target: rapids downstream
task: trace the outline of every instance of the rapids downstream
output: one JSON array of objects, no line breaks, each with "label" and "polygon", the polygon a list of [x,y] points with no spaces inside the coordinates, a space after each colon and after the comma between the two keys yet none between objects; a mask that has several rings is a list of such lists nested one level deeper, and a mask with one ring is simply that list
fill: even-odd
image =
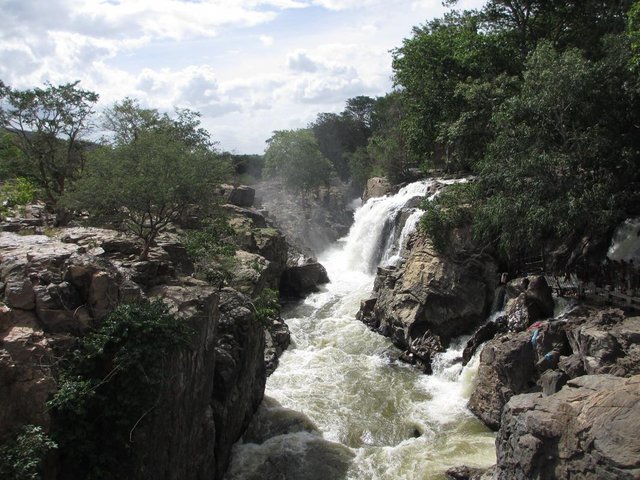
[{"label": "rapids downstream", "polygon": [[[428,376],[396,360],[398,353],[389,340],[371,331],[355,318],[361,300],[371,293],[377,264],[395,264],[400,261],[403,244],[417,223],[415,197],[435,194],[434,181],[413,183],[394,195],[370,200],[356,211],[354,223],[348,235],[319,257],[319,261],[326,267],[331,281],[323,290],[288,308],[283,312],[292,334],[292,346],[281,357],[279,367],[268,380],[265,399],[243,439],[236,444],[226,480],[284,479],[289,480],[326,480],[441,479],[446,468],[459,465],[487,467],[495,463],[494,435],[467,411],[466,404],[477,366],[477,358],[463,369],[459,362],[465,338],[436,359],[433,375]],[[399,215],[405,215],[404,228],[395,227]]]}]

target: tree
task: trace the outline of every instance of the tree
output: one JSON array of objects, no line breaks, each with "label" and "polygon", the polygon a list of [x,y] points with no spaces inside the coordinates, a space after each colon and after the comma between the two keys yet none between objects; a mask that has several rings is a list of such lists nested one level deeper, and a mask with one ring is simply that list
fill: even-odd
[{"label": "tree", "polygon": [[30,167],[30,173],[45,193],[48,201],[55,206],[70,184],[79,178],[84,168],[87,151],[87,146],[81,139],[91,128],[91,120],[98,95],[87,90],[80,89],[77,82],[56,86],[49,84],[44,88],[21,90],[12,89],[0,82],[0,125],[11,133],[14,146],[19,150]]},{"label": "tree", "polygon": [[559,53],[550,43],[542,42],[528,58],[521,91],[503,104],[493,117],[497,134],[479,168],[477,208],[475,219],[477,233],[487,240],[495,240],[503,252],[510,253],[538,248],[547,241],[562,240],[569,245],[586,235],[603,235],[628,213],[639,207],[637,183],[640,178],[637,168],[640,148],[640,108],[637,85],[633,91],[628,67],[628,55],[619,55],[626,50],[617,42],[612,42],[609,55],[599,61],[588,60],[581,51],[573,48]]},{"label": "tree", "polygon": [[347,155],[358,148],[366,145],[370,133],[364,122],[355,116],[344,112],[342,114],[326,113],[322,113],[318,114],[317,119],[311,126],[312,130],[322,154],[329,159],[338,175],[344,180],[348,180],[350,176],[349,166],[347,160]]},{"label": "tree", "polygon": [[[473,160],[465,157],[466,152],[476,151],[460,141],[460,137],[450,142],[451,134],[447,130],[451,124],[470,114],[480,121],[489,119],[499,97],[492,99],[492,93],[480,106],[477,94],[469,95],[464,92],[467,86],[481,83],[489,86],[498,75],[515,76],[519,70],[517,51],[514,44],[505,41],[505,35],[498,33],[494,34],[483,29],[480,15],[476,12],[465,12],[464,14],[450,13],[442,19],[437,19],[414,29],[412,37],[404,40],[402,47],[393,51],[393,65],[396,85],[400,87],[404,118],[401,126],[408,152],[415,162],[449,170],[457,170],[471,167]],[[475,131],[486,130],[487,123],[474,126]],[[478,107],[484,108],[487,112],[477,112]]]},{"label": "tree", "polygon": [[79,209],[88,209],[96,222],[112,221],[122,229],[138,236],[145,243],[140,259],[146,259],[150,247],[158,234],[171,223],[179,219],[190,205],[197,204],[203,207],[214,201],[213,190],[214,185],[226,179],[230,172],[230,166],[211,147],[212,143],[199,125],[197,113],[181,110],[175,119],[165,116],[150,125],[145,125],[135,133],[127,132],[116,136],[113,145],[106,145],[92,155],[82,179],[78,181],[73,192],[67,196],[67,204]]},{"label": "tree", "polygon": [[335,173],[330,161],[322,155],[312,131],[308,129],[292,130],[276,131],[268,141],[268,145],[265,155],[265,161],[264,174],[268,177],[278,176],[284,180],[286,184],[297,191],[304,192],[309,192],[323,185],[328,186]]},{"label": "tree", "polygon": [[631,62],[631,66],[638,71],[640,71],[640,0],[636,0],[628,14],[627,30],[631,45],[631,49],[633,54]]},{"label": "tree", "polygon": [[141,131],[158,126],[161,117],[159,113],[156,109],[145,109],[141,107],[138,101],[127,97],[120,102],[116,102],[112,107],[105,109],[103,116],[102,126],[106,131],[110,132],[110,136],[104,140],[113,145],[125,145],[136,141]]}]

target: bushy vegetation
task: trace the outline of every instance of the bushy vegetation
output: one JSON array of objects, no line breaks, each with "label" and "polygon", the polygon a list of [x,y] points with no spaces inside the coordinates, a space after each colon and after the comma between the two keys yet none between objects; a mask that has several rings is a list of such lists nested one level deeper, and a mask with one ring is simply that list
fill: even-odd
[{"label": "bushy vegetation", "polygon": [[176,347],[188,343],[192,332],[186,324],[169,313],[166,305],[160,301],[120,305],[110,314],[100,327],[80,340],[78,347],[67,359],[58,376],[58,390],[48,405],[54,418],[54,438],[58,445],[63,478],[105,479],[129,478],[133,459],[131,447],[134,432],[153,414],[159,400],[159,390],[166,374],[167,360]]},{"label": "bushy vegetation", "polygon": [[[3,145],[4,151],[1,157],[6,172],[8,162],[14,165],[16,176],[26,176],[33,179],[43,191],[48,202],[55,206],[70,185],[82,175],[88,150],[82,138],[90,129],[95,104],[99,96],[93,92],[79,88],[78,82],[55,86],[48,84],[43,88],[19,90],[7,86],[0,81],[0,127],[10,134],[10,140]],[[14,153],[18,153],[21,158],[16,159]]]},{"label": "bushy vegetation", "polygon": [[22,177],[19,177],[11,179],[0,185],[0,216],[8,215],[9,208],[23,206],[31,202],[35,197],[37,190],[37,186],[30,179]]},{"label": "bushy vegetation", "polygon": [[24,425],[16,435],[4,439],[4,443],[0,448],[0,478],[7,480],[39,480],[42,476],[42,465],[45,457],[48,452],[57,447],[56,443],[48,436],[40,426],[28,425]]},{"label": "bushy vegetation", "polygon": [[281,307],[279,293],[277,290],[269,289],[263,289],[253,303],[256,319],[263,324],[265,324],[271,319],[280,315]]},{"label": "bushy vegetation", "polygon": [[335,172],[331,162],[321,153],[318,143],[311,130],[303,129],[299,130],[276,131],[268,142],[268,147],[265,153],[265,161],[264,174],[268,177],[278,176],[283,179],[288,186],[299,192],[308,192],[316,190],[322,186],[328,186]]},{"label": "bushy vegetation", "polygon": [[236,250],[233,240],[234,231],[225,218],[221,216],[205,220],[200,228],[196,230],[187,230],[183,235],[182,240],[189,255],[194,264],[196,277],[207,281],[213,285],[221,285],[230,279],[229,271],[235,263],[234,255]]},{"label": "bushy vegetation", "polygon": [[547,243],[562,242],[570,247],[584,237],[603,237],[621,220],[640,213],[640,78],[635,67],[634,47],[638,1],[630,11],[631,2],[576,1],[572,2],[511,2],[491,0],[482,11],[453,13],[415,29],[412,36],[394,54],[394,67],[406,118],[402,127],[412,158],[421,158],[425,168],[437,167],[449,171],[465,171],[476,176],[473,188],[455,188],[428,206],[422,225],[434,238],[445,239],[461,218],[468,217],[477,242],[494,248],[507,258],[539,250]]},{"label": "bushy vegetation", "polygon": [[204,211],[215,203],[214,185],[229,177],[230,164],[216,152],[208,133],[201,128],[198,114],[187,110],[178,110],[175,118],[160,114],[154,110],[142,109],[132,100],[126,100],[107,111],[106,120],[113,133],[109,142],[92,154],[86,166],[84,174],[65,197],[65,204],[71,208],[88,210],[97,224],[110,223],[141,238],[145,244],[140,259],[145,259],[151,245],[159,233],[171,223],[179,221],[190,206],[196,204]]}]

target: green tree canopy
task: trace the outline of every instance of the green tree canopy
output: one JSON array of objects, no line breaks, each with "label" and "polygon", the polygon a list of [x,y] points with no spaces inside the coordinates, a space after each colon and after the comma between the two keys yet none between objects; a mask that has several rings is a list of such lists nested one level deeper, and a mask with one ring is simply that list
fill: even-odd
[{"label": "green tree canopy", "polygon": [[31,176],[44,191],[49,202],[55,205],[70,184],[74,182],[82,173],[85,164],[87,145],[82,142],[82,137],[92,128],[91,121],[98,95],[90,91],[79,88],[79,81],[58,86],[47,84],[45,88],[21,90],[14,89],[0,82],[0,126],[9,131],[14,146],[22,154],[24,162],[28,167],[27,171],[18,174]]},{"label": "green tree canopy", "polygon": [[321,186],[329,184],[335,173],[331,163],[321,152],[316,139],[312,131],[308,129],[290,130],[276,131],[268,141],[268,145],[265,155],[265,161],[264,174],[268,177],[276,176],[282,178],[288,186],[298,191],[309,192]]},{"label": "green tree canopy", "polygon": [[[488,131],[487,122],[495,105],[500,98],[499,86],[493,86],[499,75],[513,75],[519,71],[515,60],[518,56],[514,45],[507,42],[501,33],[492,34],[483,29],[480,16],[477,12],[467,12],[460,14],[455,12],[420,27],[414,28],[413,36],[403,42],[403,46],[393,52],[393,64],[396,83],[402,94],[401,98],[405,115],[401,126],[409,154],[416,162],[449,170],[457,170],[469,168],[475,158],[466,158],[471,153],[477,153],[477,146],[466,144],[456,135],[452,135],[452,124],[457,122],[467,124],[473,122],[472,131],[480,133],[481,137],[488,137],[480,132]],[[477,143],[473,134],[471,143]]]},{"label": "green tree canopy", "polygon": [[92,155],[83,176],[67,199],[68,204],[78,209],[88,209],[96,222],[114,222],[121,228],[138,236],[145,242],[141,258],[146,258],[150,246],[160,231],[179,218],[191,204],[197,204],[204,207],[213,200],[213,186],[227,178],[230,172],[230,164],[211,148],[212,143],[205,132],[199,126],[198,115],[193,112],[181,110],[175,119],[163,116],[149,125],[144,125],[135,133],[123,131],[121,135],[116,136],[113,145],[106,145]]}]

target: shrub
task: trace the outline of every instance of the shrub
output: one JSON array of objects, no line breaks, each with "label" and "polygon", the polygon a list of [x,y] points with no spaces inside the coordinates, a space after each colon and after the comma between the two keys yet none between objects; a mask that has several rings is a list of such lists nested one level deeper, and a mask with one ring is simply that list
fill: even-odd
[{"label": "shrub", "polygon": [[133,432],[140,426],[157,405],[167,357],[176,347],[187,343],[190,336],[190,330],[186,324],[168,313],[168,308],[160,301],[121,305],[112,312],[100,327],[83,338],[58,375],[59,389],[49,403],[55,421],[54,436],[60,446],[60,458],[63,477],[92,479],[105,478],[128,478],[133,460],[131,445]]},{"label": "shrub", "polygon": [[271,289],[265,289],[260,292],[258,297],[254,300],[253,305],[255,312],[256,319],[261,323],[266,324],[270,318],[276,317],[280,314],[281,308],[278,291]]},{"label": "shrub", "polygon": [[41,478],[42,462],[47,452],[57,447],[56,443],[52,441],[40,426],[28,425],[24,425],[20,430],[17,436],[0,448],[0,477],[6,480],[36,480]]}]

